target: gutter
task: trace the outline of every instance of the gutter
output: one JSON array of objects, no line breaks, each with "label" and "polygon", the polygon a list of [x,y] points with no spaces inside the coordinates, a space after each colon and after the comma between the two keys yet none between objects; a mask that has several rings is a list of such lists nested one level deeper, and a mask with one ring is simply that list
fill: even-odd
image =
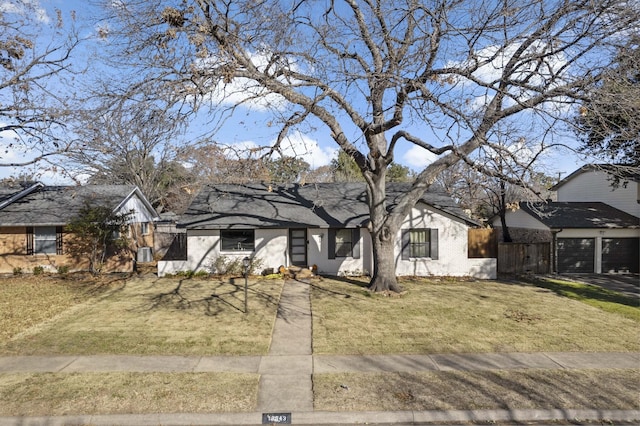
[{"label": "gutter", "polygon": [[35,191],[46,186],[40,182],[36,182],[36,183],[11,196],[10,198],[0,203],[0,210]]}]

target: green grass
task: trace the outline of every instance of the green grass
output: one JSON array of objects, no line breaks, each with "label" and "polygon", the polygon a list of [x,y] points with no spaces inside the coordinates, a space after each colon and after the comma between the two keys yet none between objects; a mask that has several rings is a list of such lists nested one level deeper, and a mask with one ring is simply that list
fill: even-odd
[{"label": "green grass", "polygon": [[486,281],[467,282],[461,281],[437,281],[425,279],[405,280],[401,283],[406,290],[401,296],[389,297],[368,293],[361,283],[353,281],[325,279],[317,282],[312,290],[314,354],[390,354],[394,353],[417,354],[442,353],[569,351],[620,352],[640,350],[640,335],[637,321],[559,295],[549,290],[533,286]]},{"label": "green grass", "polygon": [[627,296],[621,293],[603,288],[598,286],[575,282],[548,278],[538,278],[530,282],[539,287],[548,289],[564,297],[579,301],[598,308],[604,311],[621,315],[634,320],[640,322],[640,299]]}]

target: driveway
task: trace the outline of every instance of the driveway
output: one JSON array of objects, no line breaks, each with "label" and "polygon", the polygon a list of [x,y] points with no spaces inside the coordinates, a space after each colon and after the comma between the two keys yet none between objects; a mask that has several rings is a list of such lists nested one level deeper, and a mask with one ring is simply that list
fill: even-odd
[{"label": "driveway", "polygon": [[640,295],[640,274],[560,274],[563,276],[588,284],[596,285],[607,289],[616,291],[630,296],[639,297]]}]

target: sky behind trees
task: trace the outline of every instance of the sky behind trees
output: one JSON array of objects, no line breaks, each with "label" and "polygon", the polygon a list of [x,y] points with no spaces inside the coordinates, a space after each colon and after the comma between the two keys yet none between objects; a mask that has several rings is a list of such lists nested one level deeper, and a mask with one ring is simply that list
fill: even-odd
[{"label": "sky behind trees", "polygon": [[[100,63],[99,52],[109,40],[98,36],[100,32],[109,29],[97,20],[100,15],[99,9],[92,1],[70,0],[28,0],[38,12],[38,19],[45,24],[56,20],[56,9],[60,10],[67,26],[75,15],[75,23],[85,41],[79,50],[74,53],[73,60],[78,63],[79,68],[87,67],[87,72],[77,77],[78,88],[91,82],[91,78],[97,73],[109,72],[109,66]],[[232,115],[223,122],[213,136],[216,141],[237,150],[271,145],[280,130],[277,126],[273,126],[267,113],[259,102],[251,102],[236,109]],[[314,168],[326,165],[337,155],[338,149],[326,130],[319,126],[304,132],[293,132],[283,146],[283,154],[304,159]],[[576,169],[580,165],[592,161],[588,158],[580,158],[569,150],[558,148],[546,154],[539,163],[540,169],[552,176],[565,175]],[[397,148],[395,162],[419,170],[436,157],[416,145],[400,142]],[[210,132],[212,124],[203,116],[197,116],[190,124],[182,140],[186,143],[195,142]],[[8,147],[12,139],[11,134],[4,132],[0,137],[0,143],[4,149],[4,159],[20,159],[20,155]],[[0,168],[0,177],[22,174],[33,174],[33,171],[41,170],[42,165],[34,165],[25,169],[15,168]],[[59,183],[68,182],[68,179],[53,171],[48,171],[41,176],[44,181]],[[572,147],[577,145],[576,139],[569,136],[563,141]],[[47,43],[48,32],[42,32],[39,43]],[[8,10],[4,0],[0,0],[0,9]],[[493,72],[487,68],[485,72]]]}]

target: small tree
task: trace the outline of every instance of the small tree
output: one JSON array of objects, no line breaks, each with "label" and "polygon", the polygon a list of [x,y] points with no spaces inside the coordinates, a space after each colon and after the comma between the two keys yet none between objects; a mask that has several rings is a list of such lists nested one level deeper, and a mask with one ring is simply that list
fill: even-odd
[{"label": "small tree", "polygon": [[89,261],[89,269],[91,273],[96,275],[101,273],[108,254],[127,247],[127,242],[124,236],[130,213],[119,214],[105,206],[93,205],[86,203],[76,217],[68,224],[67,229],[73,236],[68,245],[68,253],[78,258],[87,257]]}]

